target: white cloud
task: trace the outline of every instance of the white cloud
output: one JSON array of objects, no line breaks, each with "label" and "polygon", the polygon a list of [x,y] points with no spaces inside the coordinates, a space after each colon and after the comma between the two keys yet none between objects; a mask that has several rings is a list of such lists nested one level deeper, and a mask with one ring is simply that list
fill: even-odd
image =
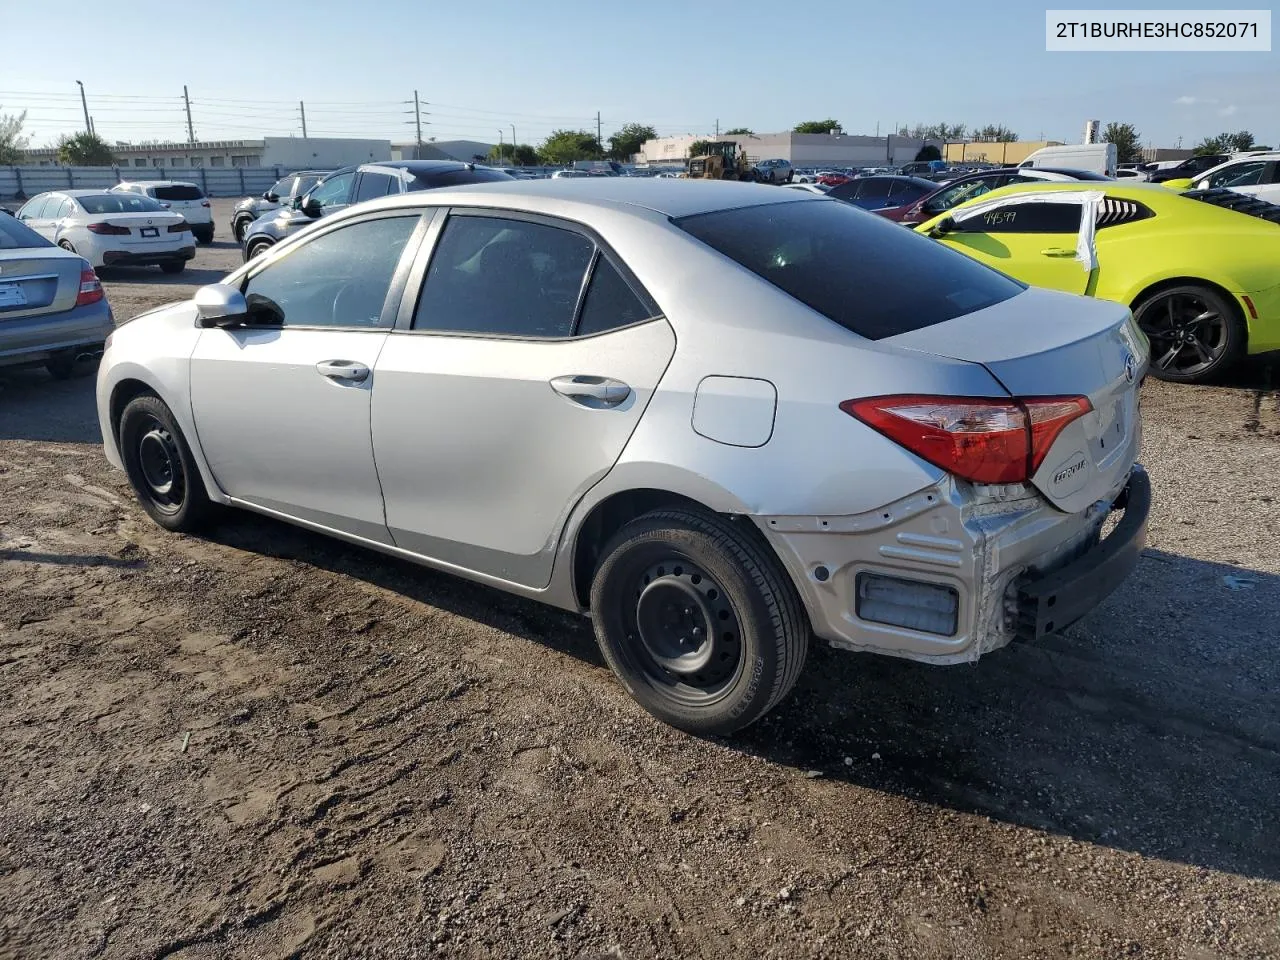
[{"label": "white cloud", "polygon": [[1214,104],[1218,102],[1216,98],[1205,98],[1185,95],[1179,97],[1172,102],[1176,105],[1187,106],[1191,106],[1199,104]]},{"label": "white cloud", "polygon": [[1238,106],[1231,104],[1219,110],[1218,115],[1225,117],[1229,117],[1238,112]]}]

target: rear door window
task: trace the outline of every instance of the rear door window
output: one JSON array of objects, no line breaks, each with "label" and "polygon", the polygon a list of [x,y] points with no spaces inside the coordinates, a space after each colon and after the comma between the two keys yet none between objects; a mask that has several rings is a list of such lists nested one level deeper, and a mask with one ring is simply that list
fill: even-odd
[{"label": "rear door window", "polygon": [[41,219],[45,208],[51,205],[57,206],[58,200],[50,195],[36,197],[26,203],[18,212],[19,218],[23,220],[32,220]]},{"label": "rear door window", "polygon": [[783,202],[696,215],[674,221],[682,229],[832,321],[861,336],[875,340],[934,325],[1009,299],[1026,287],[968,257],[886,219],[868,215],[839,202]]},{"label": "rear door window", "polygon": [[414,330],[529,338],[560,338],[572,335],[576,310],[586,272],[595,253],[595,244],[581,233],[526,220],[487,216],[450,215],[433,254],[413,320]]}]

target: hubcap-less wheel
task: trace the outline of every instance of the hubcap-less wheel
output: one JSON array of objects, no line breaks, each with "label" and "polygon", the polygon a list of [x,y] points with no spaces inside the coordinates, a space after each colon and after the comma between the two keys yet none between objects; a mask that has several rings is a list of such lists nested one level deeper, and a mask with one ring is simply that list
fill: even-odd
[{"label": "hubcap-less wheel", "polygon": [[1137,315],[1138,324],[1150,340],[1152,364],[1159,371],[1185,378],[1192,378],[1214,366],[1227,350],[1229,341],[1228,320],[1215,305],[1198,295],[1187,292],[1175,292],[1155,299],[1144,305]]},{"label": "hubcap-less wheel", "polygon": [[674,555],[662,561],[650,565],[634,580],[634,606],[626,618],[627,637],[637,661],[649,681],[690,706],[701,705],[718,698],[733,684],[741,665],[741,634],[737,617],[722,588],[697,566]]},{"label": "hubcap-less wheel", "polygon": [[180,455],[174,438],[159,420],[150,417],[150,422],[140,436],[138,442],[138,463],[149,493],[157,508],[165,512],[174,513],[180,510],[185,496],[185,479]]}]

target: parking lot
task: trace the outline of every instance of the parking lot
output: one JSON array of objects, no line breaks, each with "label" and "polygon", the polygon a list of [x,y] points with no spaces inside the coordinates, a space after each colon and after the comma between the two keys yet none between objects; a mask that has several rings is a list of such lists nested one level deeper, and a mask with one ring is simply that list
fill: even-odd
[{"label": "parking lot", "polygon": [[[41,369],[0,376],[0,729],[0,957],[407,957],[1182,957],[1280,957],[1280,671],[1274,651],[1280,635],[1280,370],[1255,361],[1222,387],[1185,387],[1150,380],[1144,388],[1145,461],[1156,489],[1149,544],[1137,572],[1101,607],[1063,635],[950,669],[816,648],[792,699],[733,741],[699,740],[659,724],[632,701],[603,664],[588,621],[252,515],[230,515],[204,539],[169,534],[152,524],[101,452],[91,377],[55,383]],[[103,281],[119,322],[216,280],[241,261],[227,231],[231,200],[214,200],[217,238],[177,277],[141,268],[107,272]]]}]

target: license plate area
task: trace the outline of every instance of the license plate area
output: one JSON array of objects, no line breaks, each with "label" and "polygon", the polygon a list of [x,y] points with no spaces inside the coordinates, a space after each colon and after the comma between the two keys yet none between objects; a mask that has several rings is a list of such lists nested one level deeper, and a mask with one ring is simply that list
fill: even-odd
[{"label": "license plate area", "polygon": [[150,237],[153,238],[159,236],[159,228],[153,227],[140,228],[140,236],[146,238]]},{"label": "license plate area", "polygon": [[26,295],[22,287],[16,283],[8,283],[0,282],[0,309],[27,305]]}]

